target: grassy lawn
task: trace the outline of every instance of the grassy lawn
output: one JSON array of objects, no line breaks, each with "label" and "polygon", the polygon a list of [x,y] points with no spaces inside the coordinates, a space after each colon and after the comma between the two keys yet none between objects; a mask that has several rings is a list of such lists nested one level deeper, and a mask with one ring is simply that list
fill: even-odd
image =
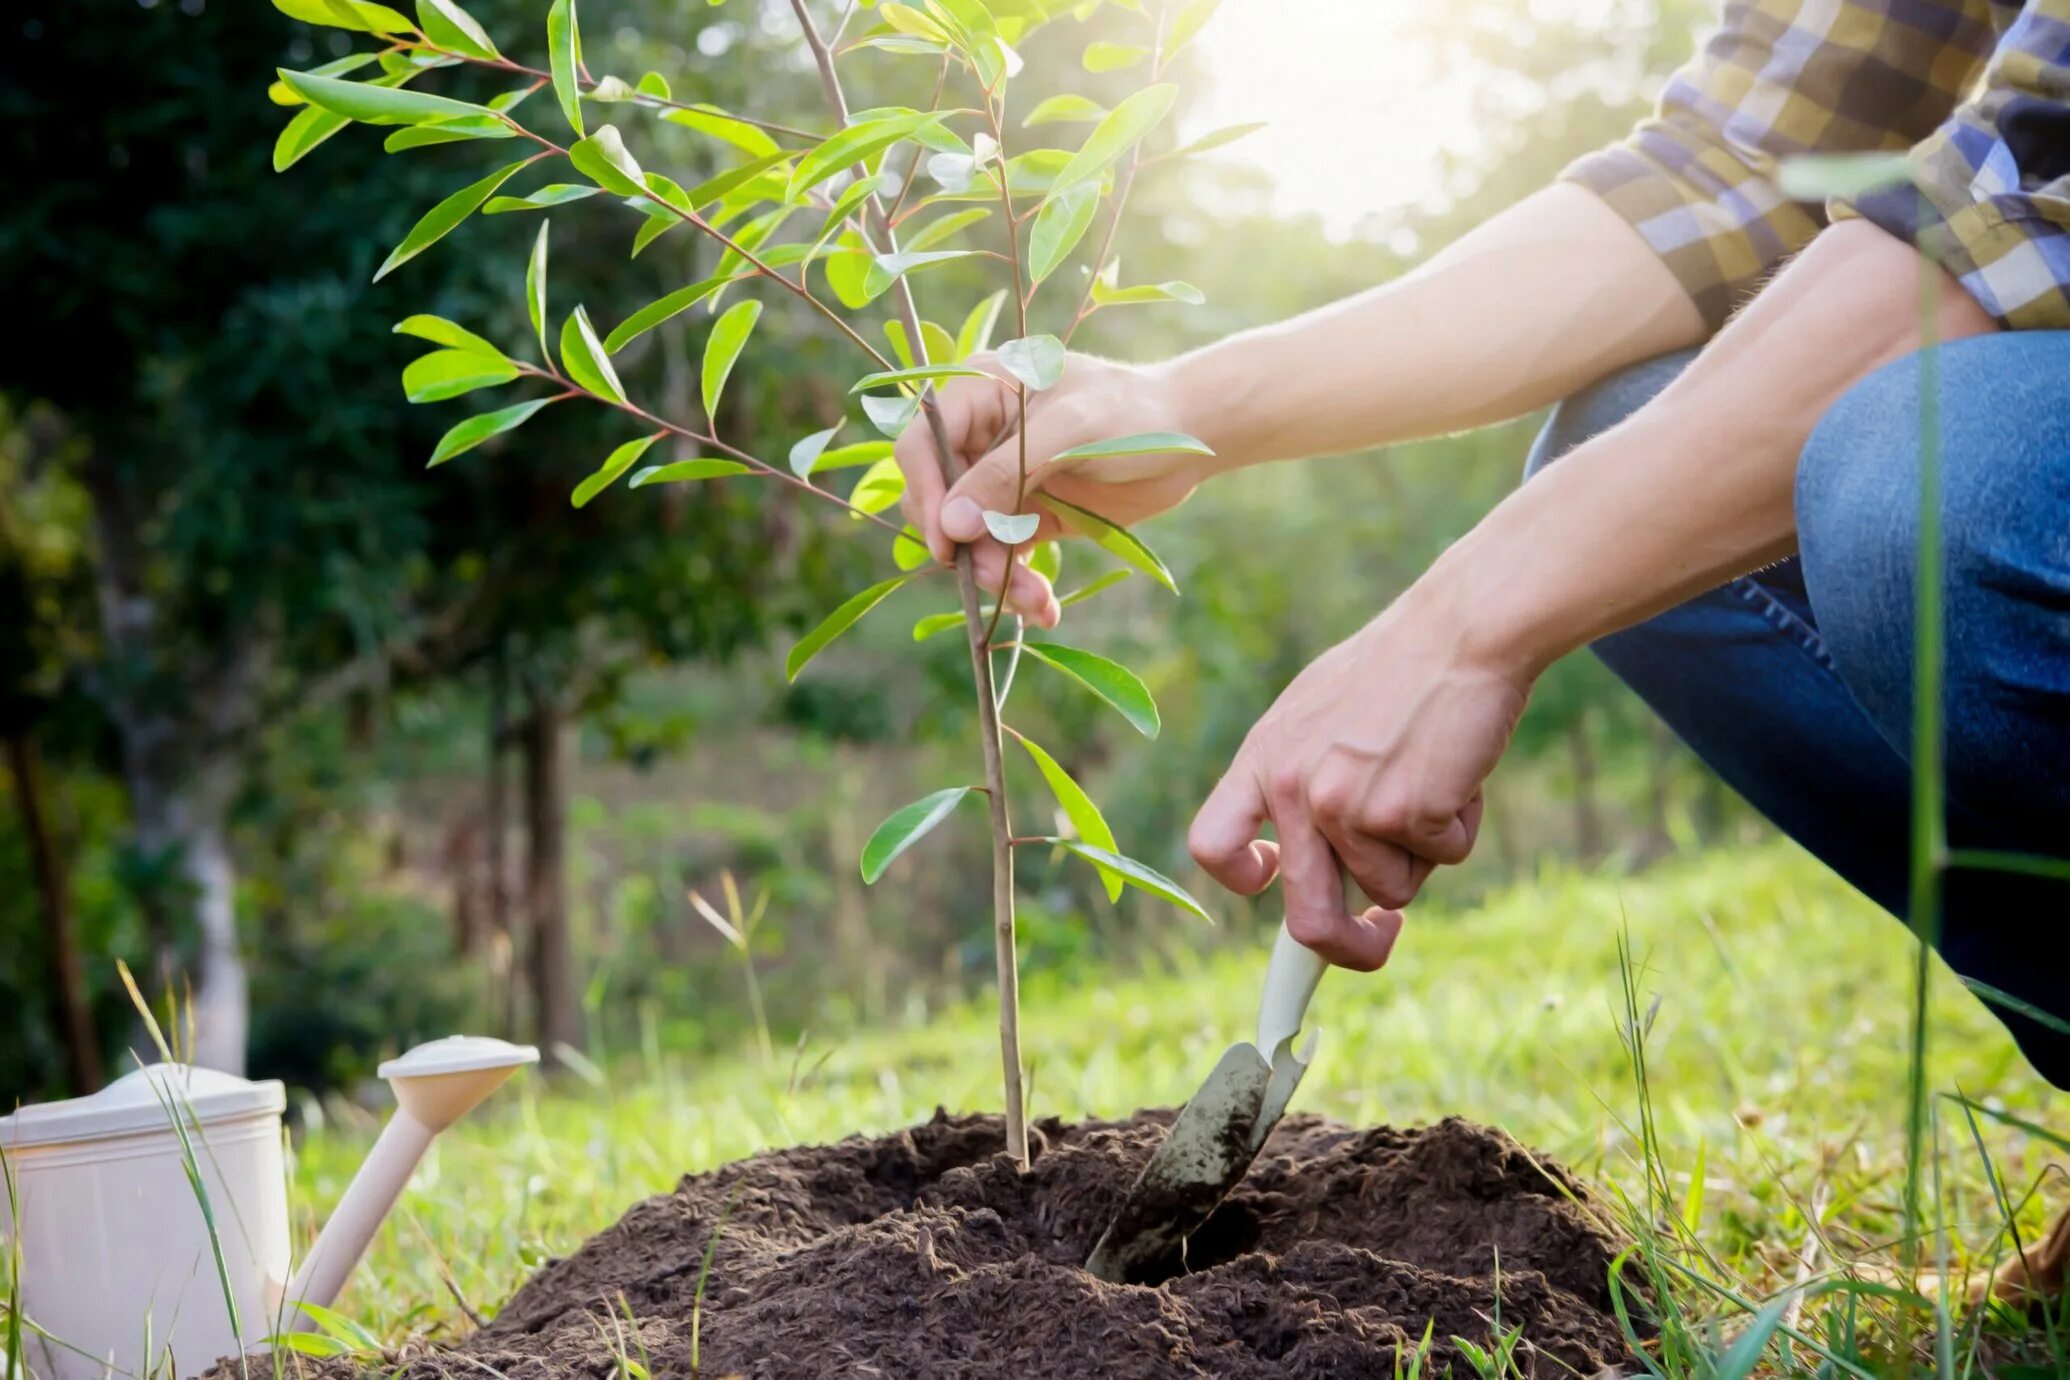
[{"label": "grassy lawn", "polygon": [[[1793,848],[1780,845],[1668,863],[1635,878],[1552,873],[1467,911],[1422,913],[1384,974],[1328,976],[1311,1015],[1324,1032],[1321,1057],[1295,1105],[1358,1123],[1418,1123],[1454,1113],[1495,1124],[1637,1200],[1644,1196],[1616,941],[1628,927],[1642,1008],[1659,998],[1647,1045],[1659,1166],[1678,1214],[1702,1244],[1684,1258],[1747,1297],[1863,1259],[1887,1263],[1898,1228],[1904,1166],[1909,942],[1903,931]],[[385,1336],[449,1330],[461,1321],[453,1291],[488,1312],[546,1256],[564,1251],[676,1177],[769,1146],[893,1128],[933,1109],[997,1106],[996,1045],[989,1006],[980,1002],[910,1030],[810,1042],[767,1066],[744,1037],[739,1055],[694,1063],[651,1051],[614,1058],[609,1087],[550,1092],[524,1079],[438,1147],[338,1306]],[[1038,1114],[1111,1114],[1184,1099],[1224,1045],[1248,1031],[1264,947],[1193,956],[1176,930],[1167,959],[1137,976],[1091,971],[1029,984],[1023,1016]],[[2046,1124],[2055,1103],[1985,1011],[1943,970],[1936,972],[1931,1085]],[[2001,1225],[1988,1177],[1959,1108],[1942,1101],[1941,1201],[1953,1252],[1991,1253]],[[2051,1147],[2015,1128],[1985,1118],[1982,1137],[2030,1241],[2046,1215],[2034,1189]],[[310,1138],[297,1165],[300,1198],[312,1223],[342,1190],[365,1141],[337,1131]],[[1691,1306],[1715,1296],[1693,1284]]]}]

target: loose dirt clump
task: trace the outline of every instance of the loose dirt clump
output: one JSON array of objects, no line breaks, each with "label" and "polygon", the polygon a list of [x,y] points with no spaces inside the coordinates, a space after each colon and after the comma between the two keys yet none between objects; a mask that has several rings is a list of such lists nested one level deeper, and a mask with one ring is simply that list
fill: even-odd
[{"label": "loose dirt clump", "polygon": [[[1607,1294],[1608,1267],[1620,1245],[1592,1219],[1581,1184],[1497,1131],[1454,1119],[1421,1130],[1352,1129],[1312,1116],[1290,1116],[1277,1130],[1251,1173],[1160,1284],[1111,1286],[1083,1272],[1082,1260],[1170,1123],[1170,1112],[1147,1112],[1123,1122],[1041,1123],[1032,1167],[1023,1174],[1004,1155],[998,1118],[947,1115],[887,1137],[776,1151],[684,1179],[673,1192],[641,1203],[570,1256],[545,1265],[489,1324],[456,1347],[477,1365],[432,1352],[407,1366],[408,1380],[495,1373],[509,1380],[610,1379],[628,1354],[660,1376],[833,1377],[1387,1377],[1431,1327],[1434,1369],[1470,1373],[1452,1337],[1486,1343],[1493,1318],[1525,1327],[1518,1363],[1527,1376],[1592,1375],[1627,1355]],[[719,1234],[700,1302],[699,1275],[714,1230]]]}]

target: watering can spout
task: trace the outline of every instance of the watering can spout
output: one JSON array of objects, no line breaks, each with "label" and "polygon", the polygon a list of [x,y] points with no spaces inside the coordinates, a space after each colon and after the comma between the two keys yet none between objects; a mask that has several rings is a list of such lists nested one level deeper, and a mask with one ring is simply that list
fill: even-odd
[{"label": "watering can spout", "polygon": [[332,1303],[435,1136],[480,1103],[521,1066],[538,1062],[537,1049],[482,1037],[456,1036],[419,1046],[378,1068],[378,1075],[390,1083],[398,1105],[311,1250],[286,1287],[286,1300],[296,1327],[310,1327],[314,1321],[294,1307],[303,1302],[326,1308]]}]

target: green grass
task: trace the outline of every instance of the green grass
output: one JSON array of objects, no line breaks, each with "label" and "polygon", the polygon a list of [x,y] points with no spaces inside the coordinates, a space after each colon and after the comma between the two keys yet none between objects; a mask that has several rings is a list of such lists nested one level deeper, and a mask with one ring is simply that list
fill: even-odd
[{"label": "green grass", "polygon": [[[1618,938],[1629,931],[1632,999],[1644,1040],[1654,1199],[1662,1228],[1653,1267],[1671,1272],[1695,1344],[1721,1346],[1771,1291],[1801,1280],[1817,1291],[1857,1259],[1892,1269],[1905,1202],[1911,957],[1909,935],[1791,846],[1672,862],[1633,879],[1553,872],[1461,913],[1421,913],[1385,973],[1327,977],[1311,1016],[1324,1032],[1321,1056],[1296,1105],[1356,1123],[1418,1123],[1454,1113],[1492,1123],[1563,1159],[1632,1204],[1648,1201]],[[612,1061],[611,1087],[548,1092],[536,1078],[520,1082],[437,1146],[339,1306],[386,1338],[464,1326],[456,1295],[490,1311],[546,1256],[563,1252],[675,1178],[767,1146],[887,1129],[950,1108],[996,1107],[995,1035],[983,1001],[905,1031],[808,1039],[802,1055],[764,1063],[745,1030],[738,1055],[709,1061],[630,1056]],[[1265,942],[1194,951],[1195,923],[1174,916],[1164,957],[1142,974],[1037,975],[1024,990],[1025,1036],[1037,1114],[1114,1114],[1184,1099],[1221,1049],[1249,1027]],[[1940,1205],[1953,1262],[1999,1250],[2001,1187],[2029,1243],[2044,1225],[2038,1182],[2049,1144],[1992,1116],[1979,1117],[1975,1141],[1960,1107],[1940,1098]],[[1986,1011],[1935,962],[1929,1087],[2046,1126],[2051,1096]],[[310,1227],[342,1190],[366,1140],[337,1132],[311,1138],[296,1174]],[[1799,1331],[1844,1325],[1852,1308],[1865,1329],[1888,1300],[1827,1292],[1791,1320]]]}]

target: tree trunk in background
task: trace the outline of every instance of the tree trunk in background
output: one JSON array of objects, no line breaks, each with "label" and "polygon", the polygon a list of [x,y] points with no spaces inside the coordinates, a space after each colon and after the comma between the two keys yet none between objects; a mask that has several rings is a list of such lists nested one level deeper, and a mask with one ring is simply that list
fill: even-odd
[{"label": "tree trunk in background", "polygon": [[520,1025],[520,1004],[512,920],[509,851],[508,743],[510,728],[508,713],[508,676],[505,658],[499,649],[494,661],[491,677],[484,812],[486,893],[489,933],[489,964],[491,1003],[497,1013],[504,1039],[517,1039]]},{"label": "tree trunk in background", "polygon": [[25,734],[8,737],[6,751],[42,908],[49,975],[65,1043],[71,1087],[75,1096],[97,1091],[103,1083],[103,1065],[83,975],[69,890],[44,802],[44,787],[40,759],[34,741]]},{"label": "tree trunk in background", "polygon": [[1584,861],[1599,858],[1603,851],[1603,831],[1597,796],[1597,767],[1593,744],[1589,730],[1590,716],[1584,712],[1574,718],[1568,730],[1573,776],[1573,802],[1577,853]]},{"label": "tree trunk in background", "polygon": [[538,1042],[549,1055],[557,1043],[581,1050],[585,1041],[569,926],[566,865],[567,736],[565,720],[558,706],[543,698],[535,700],[523,728],[523,744],[528,842],[526,894],[530,944],[528,964]]}]

